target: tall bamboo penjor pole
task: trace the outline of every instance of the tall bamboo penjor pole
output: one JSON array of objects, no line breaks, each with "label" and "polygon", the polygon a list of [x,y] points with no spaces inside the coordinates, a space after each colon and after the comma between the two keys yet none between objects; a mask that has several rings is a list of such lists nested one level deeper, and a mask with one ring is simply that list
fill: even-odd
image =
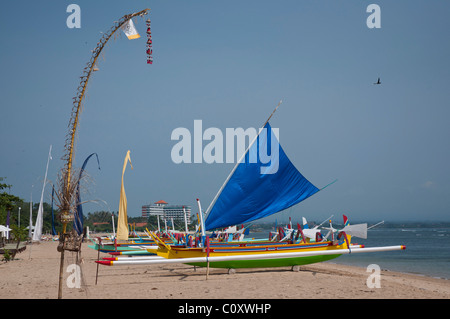
[{"label": "tall bamboo penjor pole", "polygon": [[62,158],[65,163],[61,178],[63,179],[60,188],[61,195],[60,202],[60,219],[63,225],[63,231],[60,237],[60,244],[57,249],[61,252],[58,299],[62,298],[62,284],[64,257],[64,243],[66,239],[66,234],[67,224],[73,220],[73,209],[77,207],[74,203],[76,196],[76,188],[73,186],[77,183],[73,178],[72,170],[74,154],[74,150],[76,133],[79,121],[79,117],[82,110],[82,102],[85,96],[87,85],[91,75],[94,71],[98,57],[107,43],[115,32],[119,29],[133,17],[146,15],[150,9],[145,9],[135,13],[125,15],[117,21],[113,25],[108,32],[104,33],[93,52],[90,60],[87,64],[83,71],[79,85],[77,89],[77,95],[73,99],[73,106],[70,120],[68,125],[69,130],[66,136],[64,149],[65,153]]}]

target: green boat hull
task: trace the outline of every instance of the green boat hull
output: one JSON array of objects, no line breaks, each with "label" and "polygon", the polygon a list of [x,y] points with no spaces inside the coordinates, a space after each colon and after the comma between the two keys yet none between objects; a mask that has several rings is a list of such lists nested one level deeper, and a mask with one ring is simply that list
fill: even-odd
[{"label": "green boat hull", "polygon": [[[302,257],[284,258],[266,259],[244,260],[218,261],[220,262],[210,262],[209,265],[210,268],[237,268],[258,268],[281,267],[303,265],[316,263],[330,260],[341,256],[341,254],[336,254],[334,255],[323,255]],[[188,263],[186,264],[201,267],[207,267],[207,262],[201,262],[199,263]]]}]

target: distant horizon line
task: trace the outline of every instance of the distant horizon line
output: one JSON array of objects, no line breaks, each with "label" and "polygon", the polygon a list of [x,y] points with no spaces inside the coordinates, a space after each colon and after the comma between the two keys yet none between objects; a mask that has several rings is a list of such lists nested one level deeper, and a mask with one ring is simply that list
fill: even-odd
[{"label": "distant horizon line", "polygon": [[[350,222],[352,224],[367,223],[371,226],[370,224],[375,224],[384,221],[384,224],[388,224],[392,225],[393,224],[448,224],[450,228],[450,220],[434,219],[412,219],[408,220],[404,219],[395,219],[387,220],[379,219],[375,220],[373,219],[367,220],[363,220],[359,218],[355,219],[351,219]],[[283,218],[283,219],[263,221],[257,221],[245,222],[242,224],[251,224],[255,225],[260,224],[272,224],[276,222],[279,224],[289,223],[289,218]],[[310,224],[320,223],[324,221],[322,220],[318,221],[310,219],[307,219],[309,225]],[[333,221],[332,219],[333,224],[337,225],[341,225],[344,223],[341,221]],[[134,218],[143,217],[139,215],[135,216],[128,215],[128,217]],[[292,223],[295,224],[298,222],[300,223],[300,220],[296,220],[292,219]],[[383,224],[380,224],[381,227]]]}]

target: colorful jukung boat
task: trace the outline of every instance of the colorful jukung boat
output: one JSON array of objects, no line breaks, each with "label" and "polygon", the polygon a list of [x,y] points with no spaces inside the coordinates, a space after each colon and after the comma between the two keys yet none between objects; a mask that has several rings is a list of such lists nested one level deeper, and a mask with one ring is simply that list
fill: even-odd
[{"label": "colorful jukung boat", "polygon": [[[209,245],[206,247],[198,247],[194,248],[190,247],[170,246],[159,243],[159,249],[155,252],[159,256],[168,259],[201,258],[211,259],[211,257],[263,255],[269,258],[253,259],[233,259],[221,261],[209,261],[209,267],[214,268],[246,268],[277,267],[302,265],[330,260],[339,257],[343,253],[328,254],[334,250],[336,251],[346,249],[352,249],[350,242],[351,239],[349,235],[346,239],[339,243],[330,241],[315,243],[299,243],[297,244],[278,242],[253,243],[241,244],[237,246],[229,245]],[[324,252],[325,250],[327,254],[319,254],[315,256],[302,256],[286,258],[278,255],[289,253],[301,253]],[[205,267],[208,265],[208,261],[201,262],[185,263],[191,265]],[[277,258],[270,258],[272,254],[277,254]],[[361,248],[358,244],[356,247]]]},{"label": "colorful jukung boat", "polygon": [[[202,230],[211,230],[216,228],[245,223],[265,217],[290,207],[317,193],[320,190],[307,180],[294,166],[290,161],[279,144],[276,137],[267,120],[264,126],[264,134],[258,134],[232,171],[212,202],[206,213],[207,217],[203,223],[203,213],[198,199],[199,213],[202,223]],[[158,237],[152,234],[153,239],[158,242],[159,248],[156,253],[160,256],[168,259],[225,256],[243,256],[247,255],[295,252],[308,252],[348,248],[351,241],[347,240],[339,244],[330,242],[293,244],[285,243],[256,243],[230,247],[213,247],[209,244],[201,248],[169,246],[160,241]],[[299,257],[288,260],[283,258],[254,260],[250,261],[244,260],[214,263],[210,263],[209,267],[241,268],[239,267],[280,266],[287,264],[317,262],[317,260],[328,260],[340,256],[336,254],[323,256],[319,258],[306,257],[301,262]],[[249,158],[259,159],[260,150],[265,144],[267,155],[270,144],[272,155],[277,154],[278,158],[271,157],[271,166],[263,165],[260,160],[253,162]]]},{"label": "colorful jukung boat", "polygon": [[[247,244],[239,246],[212,246],[205,235],[205,231],[245,223],[269,216],[297,204],[315,194],[326,187],[319,189],[307,180],[293,165],[282,149],[269,123],[270,116],[260,133],[254,139],[247,150],[235,166],[206,211],[206,221],[204,221],[203,214],[199,200],[197,198],[202,234],[202,247],[175,246],[167,245],[154,234],[150,234],[159,247],[155,252],[160,258],[119,261],[107,260],[97,262],[107,265],[134,264],[149,264],[178,262],[196,266],[216,268],[244,268],[277,267],[302,265],[320,262],[336,258],[352,251],[358,253],[362,252],[385,251],[404,249],[404,246],[377,247],[367,249],[359,247],[353,249],[351,243],[352,229],[348,227],[345,231],[341,231],[338,235],[339,240],[311,243],[304,242],[299,244],[261,243]],[[266,145],[266,157],[270,152],[270,165],[266,165],[260,160],[261,150]],[[259,160],[252,163],[251,158]]]}]

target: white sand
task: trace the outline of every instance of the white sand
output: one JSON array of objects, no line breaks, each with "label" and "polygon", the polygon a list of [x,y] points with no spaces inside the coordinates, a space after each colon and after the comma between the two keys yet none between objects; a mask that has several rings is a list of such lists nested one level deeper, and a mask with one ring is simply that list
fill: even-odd
[{"label": "white sand", "polygon": [[[83,280],[81,288],[71,288],[66,284],[71,273],[66,271],[69,265],[75,263],[75,253],[66,252],[62,295],[64,299],[119,299],[124,298],[175,299],[248,299],[257,298],[268,299],[339,298],[378,299],[419,298],[446,299],[450,298],[450,281],[446,280],[387,271],[382,271],[380,279],[381,288],[369,288],[366,283],[369,273],[363,268],[326,263],[322,263],[300,267],[302,271],[294,272],[290,267],[255,269],[237,269],[235,274],[228,274],[227,269],[211,269],[208,280],[206,280],[206,268],[196,268],[182,264],[127,266],[99,266],[98,285],[95,284],[97,264],[93,261],[97,260],[97,251],[90,249],[85,242],[82,247],[82,266]],[[0,262],[0,299],[56,299],[58,295],[60,253],[56,250],[58,242],[45,242],[30,246],[23,252],[16,256],[17,260],[6,262]],[[101,252],[100,257],[109,256]]]}]

